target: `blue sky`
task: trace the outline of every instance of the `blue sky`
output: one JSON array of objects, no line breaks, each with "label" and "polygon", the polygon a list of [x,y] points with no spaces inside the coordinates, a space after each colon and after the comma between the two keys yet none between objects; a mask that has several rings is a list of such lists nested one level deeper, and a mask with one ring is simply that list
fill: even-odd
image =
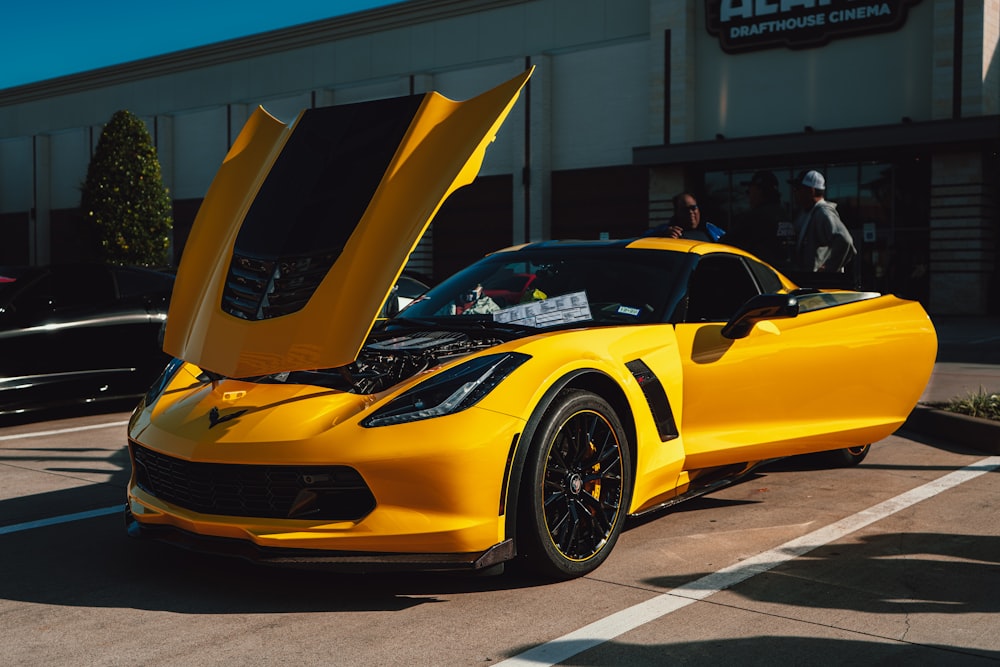
[{"label": "blue sky", "polygon": [[170,2],[90,0],[12,0],[0,12],[0,89],[8,88],[254,34],[397,3],[402,0],[174,0]]}]

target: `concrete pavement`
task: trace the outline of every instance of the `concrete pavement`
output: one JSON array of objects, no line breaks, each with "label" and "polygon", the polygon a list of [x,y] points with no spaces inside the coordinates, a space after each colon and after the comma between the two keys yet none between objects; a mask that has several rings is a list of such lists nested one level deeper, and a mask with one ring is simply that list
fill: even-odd
[{"label": "concrete pavement", "polygon": [[1000,392],[1000,317],[932,317],[938,336],[939,349],[934,371],[917,407],[902,428],[912,431],[990,453],[1000,454],[1000,422],[974,418],[942,410],[935,406],[981,391]]}]

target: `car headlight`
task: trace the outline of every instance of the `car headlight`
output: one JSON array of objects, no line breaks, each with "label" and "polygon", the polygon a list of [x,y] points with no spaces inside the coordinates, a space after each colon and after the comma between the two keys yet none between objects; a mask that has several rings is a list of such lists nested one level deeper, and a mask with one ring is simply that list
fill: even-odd
[{"label": "car headlight", "polygon": [[362,427],[375,427],[409,422],[437,417],[465,410],[481,400],[512,372],[531,357],[522,353],[510,352],[479,357],[466,362],[432,377],[400,395],[361,422]]}]

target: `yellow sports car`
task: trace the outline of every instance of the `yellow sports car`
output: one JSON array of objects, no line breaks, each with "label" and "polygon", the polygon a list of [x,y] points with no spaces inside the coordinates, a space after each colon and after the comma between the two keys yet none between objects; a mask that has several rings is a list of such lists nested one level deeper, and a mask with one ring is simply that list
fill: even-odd
[{"label": "yellow sports car", "polygon": [[435,94],[305,111],[289,128],[258,109],[235,142],[202,205],[178,271],[163,345],[174,359],[135,410],[128,428],[132,471],[125,511],[129,535],[273,563],[309,563],[346,568],[485,569],[520,557],[542,574],[562,579],[587,574],[606,560],[627,519],[712,490],[777,457],[824,451],[851,465],[904,421],[929,379],[936,351],[935,331],[920,304],[874,293],[800,289],[774,269],[743,252],[721,244],[654,238],[592,242],[543,242],[497,251],[441,283],[388,320],[375,320],[415,245],[448,193],[475,177],[487,147],[529,76],[530,71],[475,98],[457,103]]}]

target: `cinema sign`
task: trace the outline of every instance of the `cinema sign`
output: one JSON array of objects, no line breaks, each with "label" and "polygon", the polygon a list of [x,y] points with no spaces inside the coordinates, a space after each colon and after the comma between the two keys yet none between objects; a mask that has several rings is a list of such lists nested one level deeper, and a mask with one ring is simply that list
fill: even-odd
[{"label": "cinema sign", "polygon": [[905,22],[909,7],[916,4],[919,0],[705,0],[707,31],[718,38],[722,49],[730,53],[769,48],[785,47],[795,49],[809,48],[824,45],[834,38],[898,30]]}]

